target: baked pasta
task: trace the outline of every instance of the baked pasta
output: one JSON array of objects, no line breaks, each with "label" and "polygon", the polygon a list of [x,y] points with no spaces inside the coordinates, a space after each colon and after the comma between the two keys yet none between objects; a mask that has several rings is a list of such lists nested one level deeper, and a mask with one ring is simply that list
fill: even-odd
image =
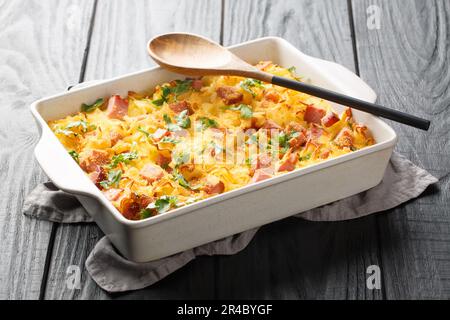
[{"label": "baked pasta", "polygon": [[[143,219],[169,211],[175,208],[254,183],[337,156],[352,152],[373,144],[374,140],[366,126],[354,122],[349,107],[338,116],[327,101],[305,94],[251,79],[232,76],[207,76],[197,79],[177,80],[159,85],[151,91],[143,93],[129,92],[127,98],[116,95],[100,98],[92,104],[82,104],[80,113],[47,123],[72,157],[96,185],[121,213],[127,219],[136,220]],[[286,69],[266,60],[257,64],[258,68],[273,74],[301,81],[293,68]]]}]

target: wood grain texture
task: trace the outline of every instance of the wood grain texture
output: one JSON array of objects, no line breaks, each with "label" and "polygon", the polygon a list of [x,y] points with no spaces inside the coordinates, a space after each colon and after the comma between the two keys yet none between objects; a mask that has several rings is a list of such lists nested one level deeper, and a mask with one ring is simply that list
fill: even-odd
[{"label": "wood grain texture", "polygon": [[220,27],[221,5],[220,0],[209,1],[205,0],[197,1],[193,0],[183,1],[168,0],[134,1],[115,0],[111,1],[105,0],[99,0],[98,14],[92,39],[92,46],[89,53],[89,61],[86,72],[86,80],[109,78],[115,76],[147,68],[156,64],[147,54],[147,43],[150,38],[158,34],[177,31],[197,33],[218,41],[220,37]]},{"label": "wood grain texture", "polygon": [[347,4],[346,0],[329,1],[323,0],[297,0],[274,1],[266,0],[262,1],[248,0],[225,0],[223,44],[229,45],[264,36],[280,36],[291,42],[304,53],[340,63],[351,70],[355,70]]},{"label": "wood grain texture", "polygon": [[[430,132],[425,133],[394,123],[390,123],[399,134],[398,151],[440,178],[439,184],[428,189],[423,196],[386,213],[346,222],[318,223],[291,218],[263,227],[245,251],[230,257],[202,257],[150,288],[124,294],[108,295],[96,286],[84,269],[85,259],[102,234],[95,225],[58,226],[45,298],[81,299],[198,298],[316,298],[335,299],[450,298],[449,142],[450,101],[449,84],[449,21],[450,7],[448,1],[390,1],[364,0],[352,1],[356,37],[357,57],[353,55],[350,23],[347,1],[287,1],[225,0],[222,38],[225,46],[261,36],[276,35],[284,37],[305,53],[335,61],[353,70],[360,69],[362,77],[379,93],[380,103],[434,120]],[[25,220],[19,213],[23,196],[37,183],[45,179],[30,156],[36,138],[26,105],[40,95],[45,95],[49,89],[57,91],[76,81],[83,44],[89,9],[88,1],[81,6],[83,30],[73,35],[48,24],[54,18],[60,27],[65,21],[57,21],[63,12],[73,15],[66,2],[55,4],[33,2],[29,4],[0,1],[0,58],[8,63],[0,65],[0,108],[9,107],[7,117],[0,119],[0,178],[13,182],[7,193],[0,195],[0,233],[3,240],[0,244],[0,297],[36,297],[48,240],[49,223]],[[145,42],[154,34],[176,30],[201,33],[218,41],[221,37],[221,1],[113,1],[99,0],[99,4],[86,73],[86,80],[105,78],[144,68],[152,63],[145,53]],[[378,264],[383,274],[383,292],[367,290],[365,285],[367,265]],[[68,265],[78,265],[83,270],[81,290],[69,290],[65,285]],[[367,6],[377,4],[382,10],[381,30],[367,30]],[[23,30],[35,30],[30,38],[20,41]],[[54,39],[61,39],[59,45],[51,44]]]},{"label": "wood grain texture", "polygon": [[[86,80],[103,79],[146,68],[154,64],[147,55],[146,48],[147,41],[156,34],[173,31],[185,31],[199,33],[219,41],[220,31],[221,2],[206,0],[199,1],[193,0],[180,2],[173,0],[157,1],[99,0],[87,63]],[[159,299],[167,298],[178,299],[201,298],[206,299],[214,296],[214,260],[202,257],[192,262],[186,267],[149,288],[130,293],[109,295],[100,289],[90,277],[84,267],[85,260],[96,243],[103,235],[96,225],[60,225],[57,231],[45,297],[47,299],[108,299],[112,298],[123,299],[148,298]],[[82,272],[81,290],[68,290],[66,284],[66,271],[69,265],[78,265]]]},{"label": "wood grain texture", "polygon": [[[326,299],[379,299],[383,296],[381,290],[366,290],[366,267],[373,264],[379,264],[375,218],[371,216],[352,221],[324,223],[303,221],[297,218],[291,218],[266,226],[259,231],[256,237],[245,251],[230,257],[218,257],[217,288],[219,298]],[[351,33],[346,1],[247,1],[225,1],[224,42],[228,45],[263,36],[272,35],[283,37],[305,53],[341,63],[351,70],[355,70]]]},{"label": "wood grain texture", "polygon": [[[417,164],[440,178],[440,182],[425,192],[424,196],[379,216],[378,220],[380,235],[382,258],[382,270],[385,277],[386,298],[391,299],[430,298],[450,298],[450,217],[449,213],[450,197],[449,173],[450,169],[450,90],[450,3],[444,0],[432,1],[378,1],[352,1],[355,20],[357,52],[359,56],[361,76],[379,93],[379,102],[399,110],[410,112],[433,120],[429,132],[424,132],[394,123],[390,123],[398,133],[399,141],[396,149]],[[380,29],[370,30],[367,26],[367,8],[371,5],[376,5],[381,9],[380,22]]]},{"label": "wood grain texture", "polygon": [[70,83],[76,82],[80,70],[91,4],[83,1],[67,1],[47,0],[45,1],[0,1],[0,114],[0,180],[6,183],[0,195],[0,299],[38,299],[48,245],[51,223],[29,219],[23,216],[21,211],[24,198],[38,183],[47,179],[40,169],[33,157],[33,148],[40,136],[29,111],[30,102],[62,90]]}]

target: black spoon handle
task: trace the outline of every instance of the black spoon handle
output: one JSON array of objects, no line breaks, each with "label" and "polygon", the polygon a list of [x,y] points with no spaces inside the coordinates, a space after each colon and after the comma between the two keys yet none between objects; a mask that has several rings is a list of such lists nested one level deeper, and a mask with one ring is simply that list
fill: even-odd
[{"label": "black spoon handle", "polygon": [[369,113],[385,118],[401,123],[424,130],[428,130],[430,125],[430,121],[399,111],[387,108],[383,106],[368,102],[345,95],[328,90],[315,86],[282,77],[272,76],[272,83],[274,84],[305,93],[343,105],[347,106]]}]

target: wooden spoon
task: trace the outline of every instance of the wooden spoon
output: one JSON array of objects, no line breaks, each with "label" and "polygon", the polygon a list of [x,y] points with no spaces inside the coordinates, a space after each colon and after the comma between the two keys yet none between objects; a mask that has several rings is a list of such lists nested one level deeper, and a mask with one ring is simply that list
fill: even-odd
[{"label": "wooden spoon", "polygon": [[190,76],[217,75],[232,75],[256,79],[305,93],[344,105],[424,130],[428,130],[431,121],[402,112],[325,89],[301,82],[273,75],[262,71],[240,59],[224,47],[206,38],[197,35],[186,33],[170,33],[156,36],[148,42],[148,53],[162,67],[174,72]]}]

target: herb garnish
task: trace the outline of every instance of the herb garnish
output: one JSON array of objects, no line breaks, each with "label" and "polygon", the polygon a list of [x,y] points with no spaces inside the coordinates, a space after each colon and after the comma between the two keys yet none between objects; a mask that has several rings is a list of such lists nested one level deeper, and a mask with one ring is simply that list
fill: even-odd
[{"label": "herb garnish", "polygon": [[81,106],[81,110],[82,112],[86,112],[88,113],[93,111],[97,108],[101,107],[104,103],[104,99],[102,98],[98,98],[94,103],[90,105],[83,103]]},{"label": "herb garnish", "polygon": [[203,117],[196,119],[200,122],[197,122],[196,127],[198,131],[200,130],[204,130],[211,127],[217,128],[219,126],[217,122],[213,119],[211,119],[206,117]]},{"label": "herb garnish", "polygon": [[296,72],[296,67],[294,66],[292,66],[287,69],[291,74]]},{"label": "herb garnish", "polygon": [[152,103],[157,106],[161,106],[166,102],[168,101],[168,96],[171,92],[171,90],[169,87],[165,86],[161,87],[162,92],[161,97],[160,99],[153,100]]},{"label": "herb garnish", "polygon": [[247,78],[240,83],[240,87],[244,90],[251,94],[254,98],[256,96],[255,92],[250,88],[256,87],[263,88],[263,85],[261,81],[259,80],[248,78]]},{"label": "herb garnish", "polygon": [[64,128],[67,129],[77,128],[81,127],[81,131],[84,133],[88,131],[90,129],[94,129],[96,128],[95,125],[90,125],[84,120],[80,120],[78,121],[71,122]]},{"label": "herb garnish", "polygon": [[147,131],[142,128],[143,127],[138,127],[138,128],[137,130],[143,133],[145,133],[143,134],[147,137],[149,137],[152,135]]},{"label": "herb garnish", "polygon": [[190,159],[190,154],[182,151],[183,152],[181,152],[174,154],[173,159],[173,161],[176,167],[180,166],[179,165],[187,163]]},{"label": "herb garnish", "polygon": [[166,86],[161,87],[162,93],[160,98],[152,101],[153,104],[157,106],[161,106],[166,102],[168,102],[169,97],[170,93],[175,95],[175,100],[177,100],[178,96],[183,93],[187,91],[191,88],[192,82],[192,80],[175,80],[175,86],[172,87]]},{"label": "herb garnish", "polygon": [[169,143],[176,144],[180,142],[180,141],[172,137],[171,137],[166,136],[162,138],[159,142],[164,143]]},{"label": "herb garnish", "polygon": [[304,156],[303,157],[299,156],[299,161],[305,161],[310,159],[311,158],[311,154],[308,154]]},{"label": "herb garnish", "polygon": [[177,124],[172,123],[172,121],[169,115],[164,113],[163,118],[166,123],[166,127],[168,131],[173,131],[171,132],[180,131],[182,130],[180,126]]},{"label": "herb garnish", "polygon": [[97,126],[88,124],[85,120],[80,120],[78,121],[70,122],[67,126],[63,128],[59,128],[55,130],[55,133],[59,134],[63,134],[67,136],[71,136],[72,135],[77,138],[78,134],[78,133],[71,130],[71,129],[76,128],[80,128],[83,133],[87,132],[87,131],[96,129],[96,127]]},{"label": "herb garnish", "polygon": [[259,139],[258,135],[257,133],[253,133],[247,140],[246,143],[249,144],[257,144]]},{"label": "herb garnish", "polygon": [[253,112],[251,107],[245,104],[241,104],[237,106],[226,107],[226,109],[236,111],[240,111],[240,116],[244,119],[249,119],[253,116]]},{"label": "herb garnish", "polygon": [[142,209],[139,214],[140,215],[140,219],[145,219],[150,217],[153,216],[153,213],[151,209],[147,208],[143,209]]},{"label": "herb garnish", "polygon": [[178,95],[179,95],[187,91],[191,88],[192,82],[192,80],[175,80],[175,86],[170,88],[171,92],[175,94],[175,99],[177,99]]},{"label": "herb garnish", "polygon": [[78,164],[79,162],[79,154],[74,150],[70,151],[69,150],[69,154]]},{"label": "herb garnish", "polygon": [[184,188],[192,190],[196,190],[200,188],[201,186],[202,185],[192,186],[190,184],[185,178],[182,174],[177,171],[174,171],[173,176],[174,176],[174,180],[178,182],[180,186],[184,187]]},{"label": "herb garnish", "polygon": [[128,164],[131,160],[137,159],[138,155],[136,152],[129,152],[127,153],[122,153],[118,155],[114,155],[112,158],[111,162],[108,167],[112,169],[116,167],[120,163]]},{"label": "herb garnish", "polygon": [[112,186],[117,186],[121,178],[122,172],[120,169],[118,170],[113,170],[109,171],[108,175],[107,180],[101,181],[100,184],[103,188],[107,189],[111,187]]},{"label": "herb garnish", "polygon": [[166,195],[162,196],[154,202],[147,206],[147,209],[154,209],[159,213],[163,213],[167,211],[172,207],[170,206],[176,206],[178,201],[177,197],[175,196],[169,196]]},{"label": "herb garnish", "polygon": [[177,125],[181,127],[182,128],[186,129],[190,128],[191,125],[191,121],[188,115],[188,110],[183,110],[179,115],[175,117],[176,121],[177,121]]},{"label": "herb garnish", "polygon": [[287,134],[286,133],[282,131],[278,136],[278,142],[280,147],[281,147],[283,152],[286,153],[289,148],[290,147],[289,142],[292,138],[298,137],[300,134],[299,132],[293,131]]}]

